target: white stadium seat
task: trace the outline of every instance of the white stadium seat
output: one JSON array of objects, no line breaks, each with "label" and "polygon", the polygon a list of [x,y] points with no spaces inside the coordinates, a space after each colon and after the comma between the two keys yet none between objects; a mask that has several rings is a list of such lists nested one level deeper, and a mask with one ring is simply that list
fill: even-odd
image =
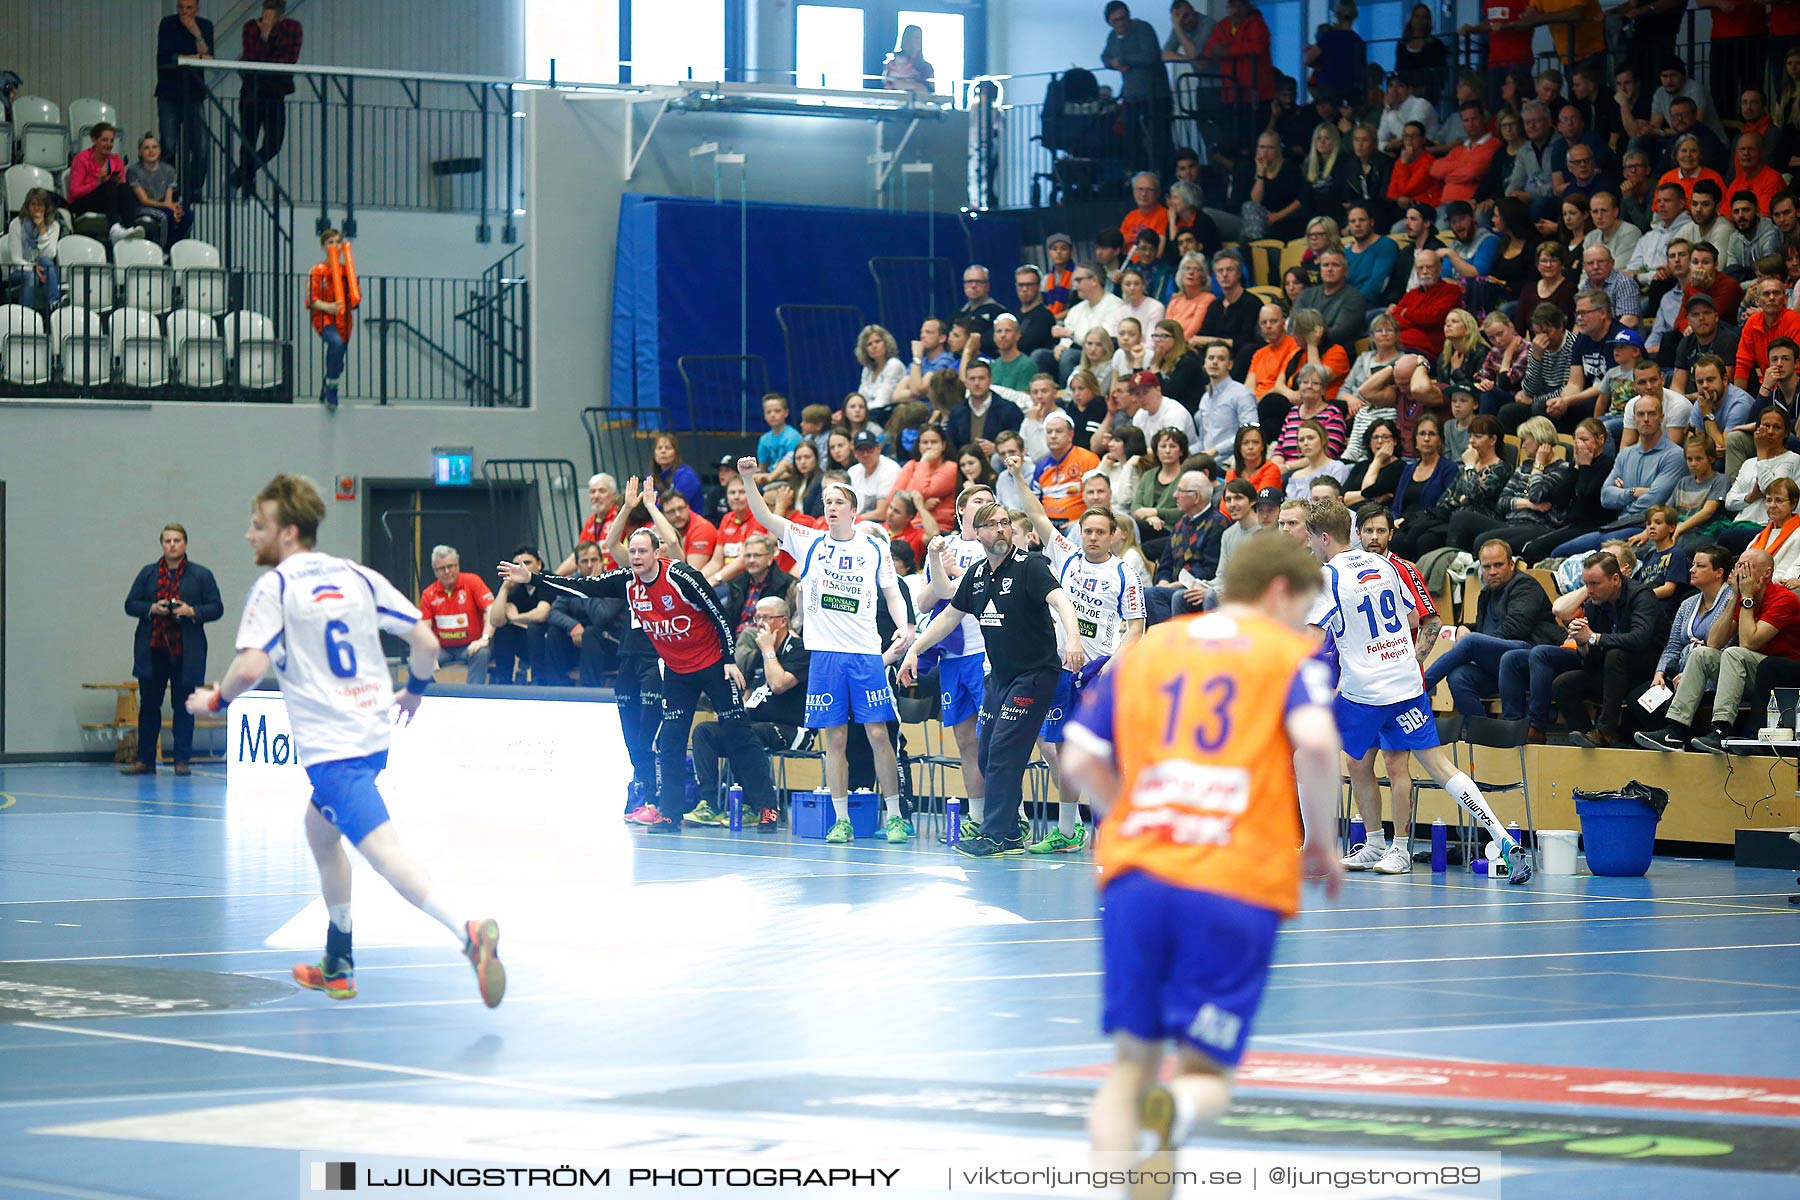
[{"label": "white stadium seat", "polygon": [[57,363],[58,379],[81,387],[111,382],[113,359],[110,343],[106,337],[100,316],[79,306],[66,305],[52,312],[50,319],[50,346]]},{"label": "white stadium seat", "polygon": [[[71,102],[68,109],[68,127],[74,147],[85,148],[89,145],[88,131],[92,126],[104,122],[118,128],[119,120],[116,108],[106,101],[90,98],[81,98]],[[116,142],[116,148],[123,145],[124,138],[122,130]]]},{"label": "white stadium seat", "polygon": [[119,361],[119,381],[134,387],[160,387],[167,384],[169,377],[169,360],[167,346],[155,315],[147,311],[125,306],[113,314],[110,325],[110,333],[114,357]]},{"label": "white stadium seat", "polygon": [[278,338],[274,323],[264,315],[250,311],[240,311],[228,315],[224,321],[227,354],[234,364],[233,380],[237,386],[249,389],[263,389],[277,386],[283,382],[283,344]]},{"label": "white stadium seat", "polygon": [[71,156],[68,128],[64,125],[60,108],[55,103],[38,96],[21,96],[15,98],[13,105],[13,120],[24,163],[50,170],[65,168]]},{"label": "white stadium seat", "polygon": [[6,169],[4,177],[5,205],[7,218],[16,213],[28,192],[36,187],[55,192],[54,179],[48,170],[28,164],[22,163]]},{"label": "white stadium seat", "polygon": [[114,244],[113,256],[123,290],[122,304],[158,314],[167,313],[173,306],[173,275],[165,263],[162,247],[147,239],[132,238]]},{"label": "white stadium seat", "polygon": [[110,311],[115,302],[116,279],[113,267],[107,261],[106,246],[95,239],[80,235],[70,235],[59,238],[56,257],[60,270],[64,293],[63,302],[98,312]]},{"label": "white stadium seat", "polygon": [[33,385],[49,382],[52,358],[49,342],[38,311],[21,305],[0,305],[0,379],[12,384]]},{"label": "white stadium seat", "polygon": [[209,243],[198,239],[188,238],[174,243],[169,252],[169,262],[179,284],[181,307],[216,316],[228,311],[229,303],[226,273],[221,269],[219,251]]},{"label": "white stadium seat", "polygon": [[205,314],[191,309],[176,309],[168,315],[167,326],[170,358],[175,364],[177,381],[184,386],[196,388],[210,388],[222,385],[226,377],[226,351],[225,342],[212,318]]}]

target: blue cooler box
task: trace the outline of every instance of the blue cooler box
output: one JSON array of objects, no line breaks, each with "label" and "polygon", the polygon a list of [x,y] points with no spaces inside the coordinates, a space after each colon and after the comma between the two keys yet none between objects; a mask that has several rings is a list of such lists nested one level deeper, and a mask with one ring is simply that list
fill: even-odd
[{"label": "blue cooler box", "polygon": [[[794,793],[791,798],[790,819],[792,832],[796,837],[823,840],[837,818],[829,792],[824,790]],[[848,818],[856,838],[873,838],[880,828],[881,804],[873,792],[857,791],[847,796]]]}]

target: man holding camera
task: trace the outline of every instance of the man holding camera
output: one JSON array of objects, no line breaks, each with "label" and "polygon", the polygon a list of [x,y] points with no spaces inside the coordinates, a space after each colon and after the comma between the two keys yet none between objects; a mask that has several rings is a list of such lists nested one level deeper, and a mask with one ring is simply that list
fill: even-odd
[{"label": "man holding camera", "polygon": [[203,624],[220,619],[225,609],[212,572],[187,558],[187,532],[181,524],[171,522],[161,530],[162,557],[140,569],[125,602],[125,612],[138,619],[134,648],[133,674],[139,683],[138,743],[136,761],[120,769],[124,775],[153,775],[161,726],[161,703],[164,690],[172,691],[174,774],[189,775],[195,717],[186,711],[185,700],[205,678],[207,644]]}]

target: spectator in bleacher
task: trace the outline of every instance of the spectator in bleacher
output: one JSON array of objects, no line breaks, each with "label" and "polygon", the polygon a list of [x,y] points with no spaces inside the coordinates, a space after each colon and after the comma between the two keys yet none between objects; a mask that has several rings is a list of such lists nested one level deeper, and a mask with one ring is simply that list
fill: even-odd
[{"label": "spectator in bleacher", "polygon": [[[718,543],[718,526],[696,513],[688,503],[688,494],[683,491],[662,491],[660,479],[656,490],[662,498],[662,513],[680,535],[680,548],[683,560],[696,570],[704,569],[709,561],[713,561],[713,551]],[[532,570],[542,570],[541,566]]]},{"label": "spectator in bleacher", "polygon": [[1426,136],[1437,124],[1437,114],[1430,101],[1415,94],[1415,82],[1396,70],[1388,75],[1384,106],[1377,129],[1377,144],[1381,151],[1391,156],[1399,154],[1402,146],[1405,128],[1410,123],[1418,123]]},{"label": "spectator in bleacher", "polygon": [[[882,434],[882,427],[871,418],[872,405],[866,397],[859,392],[847,393],[841,408],[834,418],[836,425],[853,440],[860,433],[866,430],[872,432],[879,438]],[[732,469],[735,474],[735,464]]]},{"label": "spectator in bleacher", "polygon": [[1594,190],[1589,192],[1588,210],[1593,226],[1584,239],[1583,247],[1604,246],[1609,252],[1612,259],[1622,270],[1631,260],[1642,233],[1640,229],[1622,220],[1617,195],[1607,190]]},{"label": "spectator in bleacher", "polygon": [[[1500,680],[1504,710],[1515,714],[1528,706],[1528,741],[1541,744],[1551,720],[1552,702],[1561,713],[1572,744],[1589,748],[1609,748],[1616,743],[1627,697],[1652,676],[1659,646],[1660,608],[1651,588],[1624,575],[1618,558],[1610,553],[1596,553],[1586,557],[1581,578],[1588,594],[1579,614],[1568,625],[1566,638],[1578,648],[1546,644],[1509,652],[1502,658]],[[1597,722],[1589,720],[1588,701],[1599,700]]]},{"label": "spectator in bleacher", "polygon": [[1336,244],[1324,250],[1317,258],[1321,282],[1302,291],[1296,301],[1296,310],[1312,310],[1320,313],[1326,324],[1326,341],[1341,347],[1352,347],[1363,335],[1367,327],[1368,300],[1360,291],[1349,283],[1348,256]]},{"label": "spectator in bleacher", "polygon": [[1363,203],[1352,203],[1347,210],[1347,226],[1350,242],[1344,252],[1346,260],[1346,282],[1369,304],[1377,303],[1386,290],[1398,251],[1396,242],[1379,232],[1369,206]]},{"label": "spectator in bleacher", "polygon": [[136,759],[120,771],[128,775],[154,774],[162,726],[161,703],[166,689],[172,702],[172,745],[170,751],[176,775],[189,775],[195,717],[186,710],[186,699],[205,681],[207,646],[204,624],[221,619],[225,607],[212,572],[189,559],[187,531],[181,524],[170,522],[160,532],[161,557],[139,570],[125,600],[126,615],[136,618],[133,671],[139,690]]},{"label": "spectator in bleacher", "polygon": [[753,482],[759,486],[767,482],[775,468],[788,459],[802,435],[788,424],[789,408],[786,398],[777,393],[770,392],[762,398],[762,413],[769,430],[760,436],[756,448],[756,457],[762,468]]},{"label": "spectator in bleacher", "polygon": [[883,65],[882,82],[883,89],[909,92],[922,96],[929,96],[934,88],[934,68],[922,55],[923,31],[919,25],[907,25],[901,32],[897,47],[889,53]]},{"label": "spectator in bleacher", "polygon": [[1655,186],[1653,182],[1650,160],[1644,151],[1635,147],[1626,151],[1622,157],[1622,178],[1617,197],[1622,223],[1643,232],[1650,228],[1655,215],[1654,198]]},{"label": "spectator in bleacher", "polygon": [[1124,0],[1112,0],[1105,7],[1105,19],[1111,30],[1100,55],[1103,65],[1122,74],[1121,107],[1126,131],[1128,158],[1132,166],[1141,167],[1165,163],[1173,159],[1172,126],[1173,113],[1169,77],[1163,62],[1161,43],[1149,23],[1132,17]]},{"label": "spectator in bleacher", "polygon": [[735,631],[741,634],[754,616],[757,604],[764,599],[789,597],[794,582],[792,576],[776,565],[777,544],[758,524],[755,532],[744,539],[740,570],[731,577],[727,585],[724,606],[727,621]]},{"label": "spectator in bleacher", "polygon": [[[1788,449],[1786,442],[1793,425],[1785,411],[1771,406],[1756,414],[1752,453],[1742,459],[1735,472],[1730,472],[1732,479],[1725,501],[1725,507],[1731,515],[1731,522],[1717,533],[1722,543],[1737,549],[1747,546],[1769,520],[1764,494],[1775,480],[1800,476],[1800,455]],[[1737,443],[1737,437],[1733,434],[1727,444]]]},{"label": "spectator in bleacher", "polygon": [[1561,252],[1570,271],[1576,271],[1581,263],[1584,240],[1592,228],[1586,193],[1570,191],[1562,197],[1559,207],[1561,221]]},{"label": "spectator in bleacher", "polygon": [[337,229],[327,229],[319,236],[324,259],[309,270],[307,303],[313,329],[326,348],[321,401],[335,412],[338,402],[338,391],[353,325],[352,313],[360,304],[361,295],[351,248]]},{"label": "spectator in bleacher", "polygon": [[1654,215],[1650,224],[1646,226],[1625,267],[1645,288],[1666,282],[1672,273],[1667,260],[1668,245],[1676,236],[1676,231],[1687,223],[1686,192],[1676,183],[1659,183],[1654,190]]},{"label": "spectator in bleacher", "polygon": [[1765,138],[1757,132],[1746,129],[1738,135],[1734,147],[1734,174],[1724,194],[1733,198],[1740,191],[1750,192],[1755,198],[1755,208],[1760,212],[1768,212],[1774,196],[1786,187],[1782,175],[1767,164],[1765,154]]},{"label": "spectator in bleacher", "polygon": [[[1342,484],[1349,474],[1349,465],[1335,459],[1327,453],[1326,432],[1318,420],[1304,420],[1297,423],[1295,438],[1295,457],[1287,461],[1285,488],[1288,498],[1311,499],[1314,482],[1328,477],[1338,484],[1338,495],[1342,494]],[[1301,395],[1305,397],[1318,387],[1317,368],[1308,367],[1301,370]]]},{"label": "spectator in bleacher", "polygon": [[1231,355],[1223,345],[1214,344],[1209,346],[1200,358],[1207,382],[1194,414],[1198,433],[1196,449],[1211,453],[1221,462],[1232,462],[1240,429],[1259,423],[1258,399],[1250,389],[1230,376]]},{"label": "spectator in bleacher", "polygon": [[1005,307],[991,295],[990,275],[987,268],[978,264],[972,264],[964,270],[962,280],[965,302],[953,316],[957,319],[967,318],[975,323],[980,342],[980,354],[991,358],[999,352],[993,335],[995,319],[1006,312]]},{"label": "spectator in bleacher", "polygon": [[[1695,403],[1695,435],[1706,438],[1709,460],[1717,460],[1733,466],[1734,453],[1740,461],[1745,451],[1734,451],[1730,436],[1737,430],[1753,430],[1754,397],[1729,382],[1730,366],[1726,356],[1705,352],[1690,360],[1679,373],[1691,379],[1691,389],[1676,389],[1688,391]],[[1702,303],[1696,303],[1690,311],[1704,320],[1713,321],[1716,314]],[[1727,471],[1727,482],[1735,478],[1735,472]]]},{"label": "spectator in bleacher", "polygon": [[1277,391],[1285,368],[1299,349],[1299,343],[1290,335],[1283,310],[1275,304],[1263,304],[1257,312],[1257,329],[1262,344],[1251,353],[1246,371],[1241,372],[1244,382],[1258,398],[1263,417],[1261,423],[1267,433],[1278,432],[1289,407],[1288,400]]},{"label": "spectator in bleacher", "polygon": [[[1485,538],[1476,553],[1481,586],[1474,623],[1468,627],[1446,626],[1441,635],[1451,646],[1425,668],[1425,684],[1428,692],[1447,679],[1455,710],[1466,716],[1486,717],[1488,713],[1482,698],[1498,692],[1502,658],[1510,651],[1529,651],[1532,647],[1561,645],[1563,633],[1553,616],[1550,599],[1537,579],[1517,568],[1512,544],[1501,534]],[[1520,719],[1524,712],[1502,712],[1502,719]]]},{"label": "spectator in bleacher", "polygon": [[147,217],[154,220],[159,231],[157,240],[165,249],[187,235],[192,223],[192,214],[178,199],[177,177],[174,168],[163,160],[161,143],[153,133],[146,133],[139,139],[136,161],[126,170],[125,181],[137,200],[139,221]]},{"label": "spectator in bleacher", "polygon": [[855,356],[862,369],[857,393],[865,397],[870,414],[885,414],[896,402],[894,393],[906,371],[898,356],[897,342],[891,332],[879,325],[868,325],[861,330],[857,339]]},{"label": "spectator in bleacher", "polygon": [[[432,550],[431,563],[435,580],[420,595],[419,608],[439,641],[439,664],[467,664],[469,680],[480,683],[486,681],[489,650],[485,616],[495,596],[480,575],[462,572],[459,553],[453,546],[439,545]],[[572,557],[579,561],[582,547],[592,546],[596,553],[593,561],[579,573],[592,576],[600,573],[598,546],[583,538]]]},{"label": "spectator in bleacher", "polygon": [[1607,297],[1611,311],[1618,321],[1628,327],[1638,330],[1641,324],[1639,291],[1635,280],[1624,272],[1615,270],[1615,259],[1611,251],[1601,242],[1587,245],[1581,254],[1584,274],[1583,288],[1602,292]]},{"label": "spectator in bleacher", "polygon": [[1266,131],[1257,137],[1253,168],[1253,179],[1246,200],[1239,210],[1243,225],[1240,236],[1245,242],[1266,237],[1287,242],[1301,235],[1304,220],[1303,203],[1307,190],[1299,165],[1289,162],[1283,152],[1281,140],[1275,133]]},{"label": "spectator in bleacher", "polygon": [[[1307,207],[1317,214],[1340,213],[1345,200],[1344,187],[1343,160],[1348,156],[1343,145],[1343,137],[1334,123],[1322,122],[1314,128],[1308,151],[1302,160],[1301,169],[1307,190]],[[1312,232],[1313,222],[1308,223],[1308,235]]]},{"label": "spectator in bleacher", "polygon": [[[1108,416],[1107,392],[1101,389],[1097,379],[1087,372],[1077,371],[1070,377],[1069,384],[1062,406],[1074,421],[1076,441],[1079,445],[1091,445],[1096,432]],[[1115,374],[1114,383],[1121,382],[1121,377]]]},{"label": "spectator in bleacher", "polygon": [[1229,519],[1210,502],[1212,487],[1206,476],[1197,471],[1186,471],[1179,476],[1172,494],[1178,515],[1162,545],[1153,577],[1145,593],[1147,623],[1153,624],[1183,613],[1200,611],[1207,597],[1206,582],[1216,577],[1221,542]]},{"label": "spectator in bleacher", "polygon": [[852,437],[842,429],[834,427],[829,433],[826,443],[826,453],[823,469],[828,475],[834,472],[841,474],[847,479],[849,471],[856,465]]},{"label": "spectator in bleacher", "polygon": [[1753,380],[1759,381],[1760,391],[1767,391],[1769,382],[1766,376],[1770,366],[1770,349],[1776,339],[1800,339],[1800,313],[1786,307],[1786,289],[1780,279],[1764,278],[1757,281],[1755,291],[1757,310],[1745,321],[1739,340],[1733,381],[1746,389]]},{"label": "spectator in bleacher", "polygon": [[1354,127],[1349,136],[1349,153],[1340,155],[1338,160],[1339,192],[1345,204],[1345,229],[1354,237],[1355,209],[1361,205],[1368,217],[1384,230],[1394,222],[1394,211],[1387,195],[1393,167],[1393,159],[1378,148],[1376,129],[1363,123]]},{"label": "spectator in bleacher", "polygon": [[1474,201],[1479,197],[1479,187],[1502,144],[1490,129],[1486,113],[1480,101],[1470,99],[1460,106],[1461,126],[1466,136],[1458,141],[1430,167],[1430,174],[1440,185],[1440,195],[1443,202]]},{"label": "spectator in bleacher", "polygon": [[[1118,346],[1111,361],[1111,378],[1117,378],[1122,374],[1127,377],[1136,371],[1150,367],[1151,349],[1143,334],[1142,323],[1135,317],[1126,317],[1121,321]],[[1071,389],[1075,378],[1084,373],[1078,370],[1071,378]]]},{"label": "spectator in bleacher", "polygon": [[745,569],[745,548],[750,538],[764,531],[749,511],[746,496],[746,483],[734,472],[726,490],[726,510],[714,523],[718,531],[712,555],[700,569],[707,582],[715,586],[729,582]]},{"label": "spectator in bleacher", "polygon": [[[678,436],[665,432],[656,435],[653,445],[650,475],[654,480],[657,492],[666,498],[670,493],[679,493],[687,502],[689,507],[697,513],[704,511],[704,491],[697,473],[683,463]],[[779,402],[782,422],[786,416],[786,401],[772,395],[764,398],[764,411],[767,418],[775,402]],[[771,422],[771,429],[786,428]],[[794,445],[789,445],[786,452],[790,454]],[[797,434],[792,444],[799,444]],[[759,455],[764,448],[759,442]]]},{"label": "spectator in bleacher", "polygon": [[204,101],[208,93],[203,71],[178,66],[178,57],[215,58],[214,26],[210,20],[198,16],[200,0],[177,0],[175,14],[164,16],[159,23],[156,48],[158,129],[162,143],[181,176],[181,193],[187,205],[195,204],[202,198],[208,170],[208,154],[204,139]]},{"label": "spectator in bleacher", "polygon": [[1587,128],[1580,106],[1564,102],[1558,111],[1556,123],[1559,135],[1551,142],[1550,159],[1553,193],[1566,198],[1573,191],[1580,191],[1585,196],[1599,190],[1617,191],[1617,182],[1606,172],[1611,164],[1611,157],[1599,136]]},{"label": "spectator in bleacher", "polygon": [[27,192],[7,229],[7,260],[17,265],[12,270],[13,281],[21,285],[21,301],[26,307],[47,312],[56,306],[61,296],[60,278],[56,258],[60,229],[51,193],[47,189],[35,188]]},{"label": "spectator in bleacher", "polygon": [[[1666,715],[1667,724],[1659,734],[1638,740],[1653,748],[1671,750],[1687,748],[1708,684],[1716,683],[1709,731],[1693,740],[1694,747],[1724,754],[1723,742],[1734,735],[1739,706],[1766,657],[1800,659],[1800,600],[1776,578],[1776,564],[1767,549],[1746,550],[1731,572],[1728,597],[1719,616],[1707,627],[1704,643],[1691,647]],[[1761,709],[1753,711],[1753,719],[1760,725]]]},{"label": "spectator in bleacher", "polygon": [[1758,197],[1748,189],[1738,189],[1731,192],[1730,217],[1733,225],[1745,243],[1752,264],[1770,256],[1782,257],[1784,240],[1778,227],[1760,214]]},{"label": "spectator in bleacher", "polygon": [[1025,265],[1015,271],[1015,291],[1018,297],[1017,330],[1018,350],[1032,360],[1033,371],[1055,371],[1055,335],[1051,332],[1057,320],[1043,296],[1043,274],[1035,266]]},{"label": "spectator in bleacher", "polygon": [[1076,268],[1073,275],[1075,291],[1080,298],[1051,331],[1058,339],[1059,375],[1062,382],[1081,365],[1082,347],[1089,331],[1096,328],[1102,329],[1109,337],[1116,336],[1119,321],[1127,314],[1123,301],[1107,290],[1105,269],[1099,262],[1085,262]]},{"label": "spectator in bleacher", "polygon": [[1410,513],[1394,534],[1393,551],[1414,562],[1425,554],[1448,544],[1453,520],[1461,518],[1466,525],[1498,521],[1497,503],[1513,467],[1498,455],[1502,430],[1496,417],[1476,415],[1470,422],[1470,445],[1463,453],[1459,471],[1432,506]]},{"label": "spectator in bleacher", "polygon": [[[256,172],[277,157],[284,143],[286,122],[285,99],[295,89],[292,76],[286,73],[245,73],[240,76],[239,122],[244,142],[235,184],[248,196],[254,193]],[[241,62],[297,63],[304,35],[300,23],[286,16],[286,0],[263,0],[260,17],[243,25]]]},{"label": "spectator in bleacher", "polygon": [[1073,420],[1059,408],[1054,408],[1042,419],[1046,451],[1031,466],[1031,491],[1041,499],[1045,513],[1051,521],[1062,523],[1077,519],[1084,509],[1083,482],[1087,475],[1099,467],[1099,459],[1092,451],[1075,444]]},{"label": "spectator in bleacher", "polygon": [[[1020,351],[1020,322],[1014,315],[1002,312],[995,320],[994,330],[997,352],[989,363],[991,384],[1001,395],[1016,402],[1015,395],[1025,392],[1032,376],[1039,373],[1037,360]],[[1047,363],[1054,363],[1047,351],[1044,356]],[[964,385],[967,386],[967,362],[964,369]]]},{"label": "spectator in bleacher", "polygon": [[1176,288],[1165,306],[1165,316],[1177,322],[1183,333],[1184,340],[1192,344],[1198,339],[1207,314],[1215,302],[1215,297],[1207,285],[1207,266],[1205,258],[1196,252],[1182,256],[1176,275]]},{"label": "spectator in bleacher", "polygon": [[1309,285],[1305,272],[1300,266],[1293,266],[1283,272],[1281,287],[1282,294],[1278,302],[1290,315],[1296,306],[1296,302],[1300,294]]},{"label": "spectator in bleacher", "polygon": [[1705,242],[1716,248],[1719,268],[1727,272],[1741,268],[1746,269],[1753,265],[1749,249],[1730,218],[1721,211],[1723,190],[1716,180],[1701,180],[1694,185],[1689,195],[1689,215],[1687,220],[1674,231],[1674,236],[1687,239],[1693,246]]},{"label": "spectator in bleacher", "polygon": [[1303,54],[1303,63],[1312,70],[1309,85],[1310,94],[1333,98],[1354,92],[1359,88],[1366,59],[1366,43],[1353,27],[1359,12],[1352,0],[1339,0],[1332,10],[1333,24],[1319,27],[1312,45],[1307,46]]},{"label": "spectator in bleacher", "polygon": [[[1033,379],[1028,392],[1029,401],[1018,432],[1023,443],[1027,462],[1034,462],[1044,456],[1048,451],[1045,429],[1046,418],[1053,412],[1060,411],[1059,394],[1052,378],[1040,376]],[[1071,383],[1086,376],[1091,378],[1091,372],[1078,371],[1071,378]]]},{"label": "spectator in bleacher", "polygon": [[1399,328],[1402,347],[1435,359],[1442,351],[1444,320],[1451,310],[1463,306],[1464,289],[1461,285],[1443,277],[1438,250],[1426,248],[1414,252],[1414,283],[1389,310]]},{"label": "spectator in bleacher", "polygon": [[[1198,183],[1182,180],[1170,186],[1167,199],[1169,214],[1170,237],[1174,239],[1173,248],[1178,254],[1189,252],[1181,247],[1182,234],[1191,234],[1195,240],[1192,249],[1211,253],[1217,249],[1222,239],[1216,223],[1204,208],[1203,195]],[[1170,247],[1165,246],[1164,257],[1170,257]]]},{"label": "spectator in bleacher", "polygon": [[1270,101],[1274,97],[1275,74],[1270,55],[1271,42],[1269,29],[1263,17],[1248,0],[1229,0],[1226,19],[1216,23],[1202,50],[1203,57],[1218,65],[1218,70],[1225,76],[1221,95],[1225,103],[1243,108]]},{"label": "spectator in bleacher", "polygon": [[1120,273],[1120,297],[1126,308],[1127,317],[1136,319],[1139,325],[1140,336],[1164,318],[1165,308],[1161,302],[1150,296],[1145,273],[1138,267],[1129,267]]},{"label": "spectator in bleacher", "polygon": [[862,514],[873,514],[882,500],[892,493],[899,478],[901,467],[896,461],[882,453],[881,439],[874,431],[865,429],[857,434],[851,446],[857,463],[849,469],[848,480],[858,500],[858,511]]},{"label": "spectator in bleacher", "polygon": [[[940,527],[948,525],[954,518],[954,500],[958,476],[956,460],[950,454],[949,443],[944,430],[929,425],[919,431],[917,442],[918,456],[903,465],[890,495],[915,492],[922,496]],[[876,503],[875,514],[879,520],[887,515],[887,503],[883,500]],[[1011,408],[1011,404],[1002,404],[1001,408]]]},{"label": "spectator in bleacher", "polygon": [[[1678,335],[1687,332],[1689,322],[1685,308],[1687,301],[1695,297],[1703,297],[1713,302],[1716,312],[1736,314],[1744,303],[1744,287],[1733,278],[1720,272],[1719,251],[1711,242],[1702,241],[1689,244],[1687,268],[1685,276],[1677,269],[1675,273],[1681,286],[1669,290],[1675,298],[1670,330]],[[1671,240],[1671,250],[1680,245],[1683,239]]]},{"label": "spectator in bleacher", "polygon": [[1160,255],[1162,241],[1170,235],[1168,210],[1160,203],[1162,192],[1159,178],[1153,171],[1141,171],[1132,178],[1131,187],[1135,207],[1125,215],[1120,224],[1120,233],[1127,245],[1135,245],[1141,231],[1148,229],[1157,235],[1156,253]]},{"label": "spectator in bleacher", "polygon": [[1411,120],[1404,128],[1398,153],[1389,178],[1387,198],[1398,209],[1417,203],[1435,206],[1440,202],[1440,186],[1432,174],[1435,159],[1426,148],[1427,135],[1425,124]]},{"label": "spectator in bleacher", "polygon": [[[1389,417],[1378,417],[1361,426],[1360,444],[1353,444],[1359,453],[1354,461],[1345,459],[1351,470],[1345,480],[1345,504],[1355,506],[1372,503],[1389,506],[1398,488],[1403,465],[1399,456],[1400,429]],[[1374,411],[1365,407],[1363,412]]]},{"label": "spectator in bleacher", "polygon": [[791,487],[790,507],[783,515],[795,514],[822,519],[823,515],[821,484],[825,481],[820,457],[811,440],[803,438],[796,446],[789,458],[772,473],[772,480],[785,480]]},{"label": "spectator in bleacher", "polygon": [[1659,180],[1659,184],[1672,183],[1681,187],[1688,203],[1692,204],[1694,187],[1703,182],[1712,185],[1718,192],[1714,197],[1715,208],[1723,190],[1723,180],[1717,172],[1703,163],[1701,140],[1691,129],[1674,138],[1669,155],[1671,163]]},{"label": "spectator in bleacher", "polygon": [[1609,537],[1639,530],[1649,507],[1667,502],[1677,483],[1686,475],[1685,450],[1664,435],[1662,402],[1660,396],[1641,396],[1634,403],[1634,422],[1639,436],[1634,443],[1620,450],[1610,473],[1612,477],[1601,493],[1601,503],[1619,515],[1598,530],[1566,538],[1551,551],[1555,557],[1567,557],[1596,551]]},{"label": "spectator in bleacher", "polygon": [[114,126],[100,121],[89,128],[90,148],[75,155],[70,164],[67,181],[68,198],[73,213],[99,213],[110,221],[110,236],[114,244],[126,238],[145,236],[143,227],[135,223],[139,210],[138,198],[126,180],[126,171],[122,157],[113,152],[116,133]]},{"label": "spectator in bleacher", "polygon": [[17,72],[3,69],[0,73],[0,110],[3,110],[4,119],[10,123],[13,118],[13,102],[22,87],[22,79]]},{"label": "spectator in bleacher", "polygon": [[1197,410],[1205,384],[1204,369],[1199,355],[1192,352],[1177,322],[1165,319],[1157,323],[1151,334],[1151,353],[1148,369],[1156,374],[1161,381],[1161,392],[1192,414]]},{"label": "spectator in bleacher", "polygon": [[1145,547],[1157,547],[1181,515],[1174,495],[1191,442],[1181,429],[1159,430],[1148,442],[1151,462],[1143,466],[1132,494],[1130,515],[1148,531],[1143,536]]}]

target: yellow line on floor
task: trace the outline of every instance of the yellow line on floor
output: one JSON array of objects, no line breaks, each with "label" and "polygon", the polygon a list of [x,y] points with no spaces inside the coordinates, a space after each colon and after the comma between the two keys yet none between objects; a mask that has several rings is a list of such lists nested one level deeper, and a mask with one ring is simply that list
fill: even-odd
[{"label": "yellow line on floor", "polygon": [[0,792],[0,810],[4,810],[10,807],[16,803],[16,798],[13,794],[5,792]]},{"label": "yellow line on floor", "polygon": [[[148,797],[138,798],[23,792],[0,794],[8,797],[9,804],[14,796],[27,798],[98,802],[121,804],[141,804],[223,810],[225,805],[188,801],[166,800]],[[6,808],[5,804],[0,804],[0,809]]]}]

